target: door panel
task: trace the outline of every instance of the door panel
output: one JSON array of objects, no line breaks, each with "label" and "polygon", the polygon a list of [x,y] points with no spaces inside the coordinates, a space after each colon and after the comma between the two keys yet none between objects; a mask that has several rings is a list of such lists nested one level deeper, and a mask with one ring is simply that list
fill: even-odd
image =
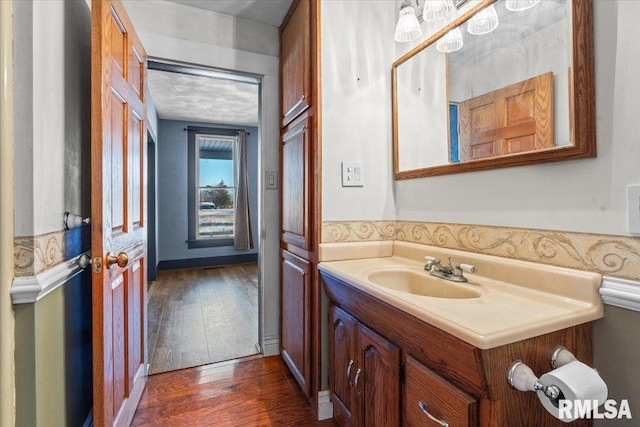
[{"label": "door panel", "polygon": [[371,427],[384,427],[399,426],[400,418],[400,353],[399,348],[359,323],[358,328],[359,366],[362,370],[360,382],[355,384],[357,399],[359,405],[358,414],[361,420],[360,425]]},{"label": "door panel", "polygon": [[309,216],[310,208],[310,198],[309,189],[311,184],[310,177],[310,160],[309,119],[306,118],[283,135],[282,158],[282,240],[286,242],[307,250],[311,247]]},{"label": "door panel", "polygon": [[129,425],[146,381],[146,271],[144,267],[146,254],[145,206],[146,164],[146,143],[144,90],[146,74],[146,54],[121,3],[116,0],[93,0],[92,7],[92,260],[92,280],[94,413],[94,424],[98,426]]},{"label": "door panel", "polygon": [[306,395],[310,396],[310,348],[309,344],[310,334],[310,293],[309,262],[284,251],[282,251],[282,317],[281,321],[282,353],[284,359]]},{"label": "door panel", "polygon": [[332,399],[334,406],[334,418],[339,426],[352,426],[352,413],[355,401],[353,382],[358,366],[356,358],[357,353],[356,344],[356,320],[339,308],[332,306],[330,312],[331,327],[330,334],[330,388],[333,394]]}]

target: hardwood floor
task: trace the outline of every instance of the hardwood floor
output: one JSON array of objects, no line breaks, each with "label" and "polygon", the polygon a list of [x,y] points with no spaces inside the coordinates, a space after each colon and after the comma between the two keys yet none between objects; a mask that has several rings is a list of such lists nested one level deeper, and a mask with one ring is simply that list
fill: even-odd
[{"label": "hardwood floor", "polygon": [[149,373],[153,374],[243,357],[259,353],[258,340],[258,304],[257,263],[251,263],[212,268],[160,271],[157,281],[150,286],[148,293],[148,309],[149,331],[148,339],[150,366]]},{"label": "hardwood floor", "polygon": [[170,372],[149,377],[131,426],[173,426],[177,425],[236,427],[273,426],[283,427],[312,426],[329,427],[337,425],[331,420],[318,422],[314,413],[280,356],[266,357],[257,356],[248,360],[233,361]]}]

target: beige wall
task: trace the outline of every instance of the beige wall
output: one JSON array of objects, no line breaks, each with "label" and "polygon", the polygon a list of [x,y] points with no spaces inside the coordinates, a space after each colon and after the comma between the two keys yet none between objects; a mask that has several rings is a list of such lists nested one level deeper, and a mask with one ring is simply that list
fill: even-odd
[{"label": "beige wall", "polygon": [[15,379],[14,374],[14,315],[9,291],[13,275],[13,130],[13,102],[12,79],[13,75],[12,62],[12,2],[0,1],[0,75],[5,77],[0,82],[0,426],[7,427],[15,425],[14,396]]}]

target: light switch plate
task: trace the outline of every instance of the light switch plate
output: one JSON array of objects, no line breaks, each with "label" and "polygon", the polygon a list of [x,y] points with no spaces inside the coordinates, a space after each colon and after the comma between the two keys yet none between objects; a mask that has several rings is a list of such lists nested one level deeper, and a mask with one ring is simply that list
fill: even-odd
[{"label": "light switch plate", "polygon": [[640,235],[640,183],[635,185],[627,185],[628,207],[628,229],[631,234],[636,234]]},{"label": "light switch plate", "polygon": [[342,187],[364,187],[364,175],[363,166],[361,161],[342,161]]},{"label": "light switch plate", "polygon": [[264,185],[265,189],[269,189],[274,190],[278,189],[278,175],[277,171],[265,171],[265,183]]}]

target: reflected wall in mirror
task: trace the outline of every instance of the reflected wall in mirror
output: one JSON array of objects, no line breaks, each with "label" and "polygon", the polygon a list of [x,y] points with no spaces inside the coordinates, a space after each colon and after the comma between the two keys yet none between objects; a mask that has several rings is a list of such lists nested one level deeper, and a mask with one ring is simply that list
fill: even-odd
[{"label": "reflected wall in mirror", "polygon": [[393,135],[394,169],[396,179],[403,179],[573,159],[595,157],[595,101],[594,97],[592,7],[590,0],[544,0],[523,11],[511,11],[504,0],[484,0],[394,63],[392,69]]}]

